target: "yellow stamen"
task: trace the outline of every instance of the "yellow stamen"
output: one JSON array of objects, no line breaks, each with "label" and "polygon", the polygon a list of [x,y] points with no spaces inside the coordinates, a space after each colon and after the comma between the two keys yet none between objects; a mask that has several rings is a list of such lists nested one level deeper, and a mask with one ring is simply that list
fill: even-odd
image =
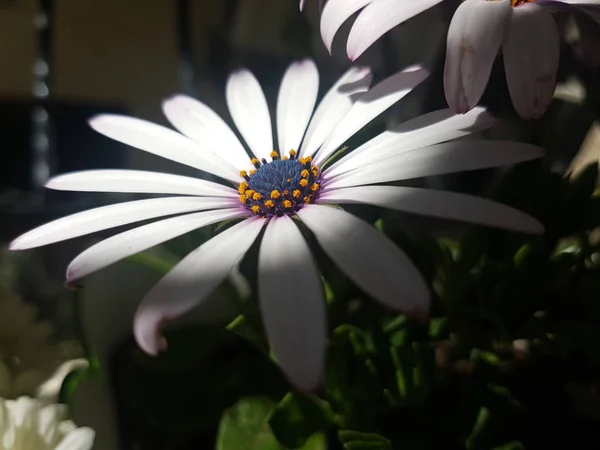
[{"label": "yellow stamen", "polygon": [[318,176],[319,172],[319,171],[318,167],[314,166],[312,166],[311,169],[313,176]]},{"label": "yellow stamen", "polygon": [[242,195],[239,196],[239,198],[240,202],[244,203],[246,202],[248,198],[247,196],[242,194]]},{"label": "yellow stamen", "polygon": [[251,208],[251,209],[254,214],[258,214],[259,210],[260,212],[260,207],[257,205],[253,205]]},{"label": "yellow stamen", "polygon": [[249,186],[248,183],[244,182],[243,182],[239,184],[238,193],[240,194],[244,194],[248,187]]},{"label": "yellow stamen", "polygon": [[251,170],[250,170],[249,174],[252,176],[253,175],[257,172],[256,171],[255,169]]},{"label": "yellow stamen", "polygon": [[287,160],[290,158],[287,156],[285,156],[281,159],[283,160]]},{"label": "yellow stamen", "polygon": [[260,164],[260,161],[256,158],[255,157],[251,159],[251,163],[256,166],[256,165]]},{"label": "yellow stamen", "polygon": [[299,182],[299,183],[302,187],[306,187],[308,184],[308,180],[304,179],[301,179]]},{"label": "yellow stamen", "polygon": [[289,152],[289,156],[292,157],[296,155],[296,151],[293,149],[292,148]]},{"label": "yellow stamen", "polygon": [[301,191],[299,190],[294,190],[292,194],[294,198],[300,198],[301,194]]},{"label": "yellow stamen", "polygon": [[301,177],[304,178],[308,178],[309,174],[309,171],[305,169],[301,171]]},{"label": "yellow stamen", "polygon": [[274,151],[273,150],[270,154],[270,157],[274,159],[277,158],[279,158],[279,156],[278,152]]},{"label": "yellow stamen", "polygon": [[306,196],[303,198],[303,202],[306,204],[310,204],[311,202],[311,196]]},{"label": "yellow stamen", "polygon": [[283,196],[285,197],[289,196],[289,192],[288,190],[284,190],[283,192]]},{"label": "yellow stamen", "polygon": [[272,199],[276,199],[280,197],[281,197],[281,193],[277,190],[273,190],[270,194],[270,198]]},{"label": "yellow stamen", "polygon": [[284,208],[291,208],[292,206],[292,202],[289,200],[284,200],[283,203]]},{"label": "yellow stamen", "polygon": [[245,193],[245,194],[248,198],[252,198],[252,197],[255,192],[255,191],[251,189],[247,189]]},{"label": "yellow stamen", "polygon": [[511,0],[511,5],[513,8],[523,4],[526,3],[534,2],[536,0]]},{"label": "yellow stamen", "polygon": [[253,200],[258,201],[262,199],[263,197],[260,193],[256,192],[254,194],[253,192],[252,198]]},{"label": "yellow stamen", "polygon": [[311,163],[312,161],[312,157],[310,156],[306,156],[304,159],[304,163]]},{"label": "yellow stamen", "polygon": [[318,183],[313,183],[311,186],[311,191],[316,192],[319,188],[320,187]]},{"label": "yellow stamen", "polygon": [[246,171],[245,170],[241,170],[239,173],[242,178],[244,178],[248,175]]},{"label": "yellow stamen", "polygon": [[266,200],[264,203],[265,206],[269,208],[273,208],[274,206],[274,202],[271,200]]}]

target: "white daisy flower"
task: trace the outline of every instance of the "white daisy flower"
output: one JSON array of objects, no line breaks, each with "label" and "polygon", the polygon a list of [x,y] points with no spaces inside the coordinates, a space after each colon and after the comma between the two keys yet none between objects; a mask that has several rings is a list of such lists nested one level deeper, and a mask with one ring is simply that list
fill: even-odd
[{"label": "white daisy flower", "polygon": [[94,440],[94,431],[86,427],[77,427],[71,420],[66,420],[67,414],[67,405],[55,404],[46,405],[38,400],[27,397],[21,397],[16,400],[5,400],[0,398],[0,450],[91,450]]},{"label": "white daisy flower", "polygon": [[444,73],[444,86],[447,102],[455,112],[464,113],[478,104],[485,89],[497,54],[502,49],[506,78],[512,102],[517,113],[525,120],[540,117],[546,110],[552,100],[556,85],[556,73],[558,69],[560,52],[560,37],[552,14],[561,11],[566,11],[587,16],[595,21],[600,30],[600,0],[465,0],[455,12],[448,32],[446,57]]},{"label": "white daisy flower", "polygon": [[429,305],[429,289],[415,266],[397,246],[367,223],[341,209],[331,208],[328,204],[367,203],[403,211],[466,221],[530,233],[542,233],[542,226],[534,219],[509,207],[469,195],[380,184],[394,181],[509,164],[541,157],[543,150],[527,144],[476,140],[447,142],[492,124],[486,112],[477,108],[467,115],[455,116],[446,110],[434,112],[405,123],[376,137],[327,168],[323,164],[356,132],[411,91],[429,75],[423,68],[411,67],[369,89],[371,74],[366,68],[352,68],[329,90],[313,114],[318,94],[319,74],[312,60],[294,62],[285,73],[278,95],[276,116],[279,150],[275,150],[268,104],[257,80],[247,69],[234,72],[227,81],[226,96],[229,111],[252,156],[220,117],[200,101],[178,95],[163,102],[164,114],[181,133],[141,120],[124,116],[104,115],[93,118],[90,125],[102,134],[132,146],[223,178],[222,184],[185,176],[129,170],[97,170],[61,175],[49,181],[47,187],[58,190],[176,194],[101,207],[62,218],[22,235],[10,245],[13,250],[27,249],[139,221],[173,216],[123,232],[100,242],[77,256],[67,268],[68,281],[76,280],[117,261],[198,228],[230,219],[244,219],[196,248],[148,292],[138,309],[134,321],[134,334],[141,348],[153,355],[167,347],[160,330],[164,322],[181,315],[205,301],[208,295],[225,279],[262,232],[258,265],[258,287],[263,319],[273,350],[284,372],[295,386],[308,392],[318,385],[323,367],[326,339],[326,316],[321,279],[308,246],[299,228],[300,223],[312,232],[324,251],[360,288],[382,304],[399,311],[426,313]]}]

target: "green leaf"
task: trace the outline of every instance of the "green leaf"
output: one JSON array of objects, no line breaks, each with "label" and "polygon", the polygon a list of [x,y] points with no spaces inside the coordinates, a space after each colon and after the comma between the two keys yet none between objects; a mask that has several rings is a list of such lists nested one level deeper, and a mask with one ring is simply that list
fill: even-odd
[{"label": "green leaf", "polygon": [[366,433],[349,430],[339,430],[338,436],[343,445],[346,450],[392,450],[392,445],[390,441],[382,436],[374,433]]},{"label": "green leaf", "polygon": [[218,430],[216,450],[281,450],[285,448],[279,443],[271,431],[268,422],[268,418],[275,406],[274,402],[264,397],[247,397],[239,401],[223,413]]},{"label": "green leaf", "polygon": [[269,420],[269,423],[274,434],[282,444],[289,448],[299,448],[305,445],[309,439],[313,434],[327,430],[333,423],[333,411],[328,403],[314,396],[309,397],[295,392],[288,393],[274,410]]}]

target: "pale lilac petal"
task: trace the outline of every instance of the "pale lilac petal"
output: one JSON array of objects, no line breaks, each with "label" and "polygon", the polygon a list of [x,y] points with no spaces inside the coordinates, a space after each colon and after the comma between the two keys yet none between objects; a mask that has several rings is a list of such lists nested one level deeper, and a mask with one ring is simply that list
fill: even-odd
[{"label": "pale lilac petal", "polygon": [[189,254],[158,282],[146,296],[137,310],[134,322],[134,334],[139,346],[146,352],[153,355],[166,348],[166,341],[161,335],[161,328],[166,321],[171,320],[187,312],[207,299],[208,295],[223,281],[248,250],[258,236],[266,221],[255,216],[227,229],[203,244]]},{"label": "pale lilac petal", "polygon": [[300,0],[299,4],[299,8],[301,12],[302,11],[304,7],[305,3],[305,0]]},{"label": "pale lilac petal", "polygon": [[314,234],[319,244],[338,266],[345,273],[362,289],[385,306],[402,311],[427,314],[430,298],[429,290],[421,274],[411,261],[391,240],[367,223],[342,210],[320,205],[307,205],[298,212],[298,216]]},{"label": "pale lilac petal", "polygon": [[206,211],[178,216],[155,222],[129,230],[106,239],[90,247],[80,254],[69,264],[66,274],[67,281],[72,281],[81,278],[127,257],[202,227],[229,219],[244,217],[249,215],[248,211],[239,207],[235,208]]},{"label": "pale lilac petal", "polygon": [[262,240],[259,256],[259,277],[258,282],[260,303],[264,324],[275,355],[285,374],[296,387],[305,392],[310,392],[317,388],[320,382],[324,363],[326,336],[326,313],[322,286],[310,251],[300,231],[291,218],[284,216],[273,218],[267,227]]},{"label": "pale lilac petal", "polygon": [[247,168],[250,164],[250,158],[239,140],[222,118],[209,107],[197,100],[185,95],[177,95],[164,101],[162,105],[163,112],[170,122],[182,133],[199,144],[203,150],[211,152],[222,158],[238,170]]},{"label": "pale lilac petal", "polygon": [[412,66],[382,81],[360,97],[344,117],[340,120],[314,158],[315,164],[320,164],[324,162],[348,139],[379,115],[397,102],[428,77],[429,73],[426,69],[416,66]]},{"label": "pale lilac petal", "polygon": [[175,214],[211,209],[235,207],[239,205],[239,201],[229,199],[205,197],[167,197],[132,201],[100,207],[70,215],[45,224],[26,233],[15,239],[10,245],[11,250],[22,250],[41,246],[128,224],[150,219]]},{"label": "pale lilac petal", "polygon": [[68,433],[62,441],[58,445],[55,450],[90,450],[93,445],[95,436],[95,432],[90,428],[84,427],[80,427]]},{"label": "pale lilac petal", "polygon": [[375,0],[360,13],[353,25],[349,34],[347,44],[347,53],[349,58],[354,61],[367,49],[384,34],[398,25],[432,7],[441,2],[443,0],[416,0],[410,1],[388,0]]},{"label": "pale lilac petal", "polygon": [[46,187],[51,189],[68,191],[101,192],[138,193],[192,195],[237,198],[238,194],[236,190],[220,184],[196,178],[156,172],[129,170],[110,169],[106,170],[91,170],[62,174],[52,178],[47,182]]},{"label": "pale lilac petal", "polygon": [[277,129],[280,154],[284,155],[292,149],[298,151],[302,140],[316,103],[319,87],[319,74],[315,64],[310,58],[291,64],[285,73],[279,91],[277,102]]},{"label": "pale lilac petal", "polygon": [[310,123],[304,140],[301,149],[300,156],[312,156],[323,143],[335,127],[351,108],[355,101],[360,95],[368,90],[372,80],[372,75],[369,68],[359,67],[352,67],[332,86],[320,103],[316,110]]},{"label": "pale lilac petal", "polygon": [[505,34],[512,11],[509,0],[490,1],[484,0],[466,0],[457,8],[450,25],[447,38],[446,58],[444,72],[444,87],[446,99],[451,109],[458,113],[464,113],[474,107],[479,101],[487,84],[493,64]]},{"label": "pale lilac petal", "polygon": [[560,42],[558,31],[551,15],[535,4],[526,4],[514,9],[503,45],[503,55],[507,82],[512,102],[518,114],[525,119],[538,118],[544,113],[552,100],[556,84],[556,74],[559,62]]},{"label": "pale lilac petal", "polygon": [[447,109],[432,112],[403,123],[377,136],[350,153],[334,164],[324,172],[325,177],[330,178],[392,156],[419,148],[462,137],[467,135],[490,127],[495,123],[495,119],[483,108],[477,107],[465,114],[456,115],[451,110]]},{"label": "pale lilac petal", "polygon": [[529,215],[508,206],[485,199],[465,194],[409,187],[385,186],[363,186],[327,191],[320,196],[318,203],[328,204],[361,203],[371,204],[391,209],[417,214],[467,222],[531,234],[540,234],[544,231],[543,226],[539,221]]},{"label": "pale lilac petal", "polygon": [[372,164],[351,172],[343,174],[332,180],[325,180],[324,185],[326,189],[334,189],[402,180],[481,169],[508,165],[539,158],[543,156],[543,149],[529,144],[507,141],[470,140],[468,141],[454,141],[416,149]]},{"label": "pale lilac petal", "polygon": [[334,37],[337,32],[344,22],[348,19],[355,13],[376,0],[329,0],[324,6],[321,17],[320,28],[321,36],[326,47],[330,54]]},{"label": "pale lilac petal", "polygon": [[227,82],[226,91],[226,99],[229,110],[235,124],[253,153],[258,159],[267,158],[274,149],[273,144],[271,120],[267,102],[260,84],[250,71],[243,69],[231,74]]},{"label": "pale lilac petal", "polygon": [[139,149],[176,162],[196,168],[235,182],[240,182],[239,171],[222,159],[212,153],[205,151],[192,140],[168,128],[146,121],[132,117],[116,115],[98,115],[89,120],[89,124],[94,130],[110,138]]}]

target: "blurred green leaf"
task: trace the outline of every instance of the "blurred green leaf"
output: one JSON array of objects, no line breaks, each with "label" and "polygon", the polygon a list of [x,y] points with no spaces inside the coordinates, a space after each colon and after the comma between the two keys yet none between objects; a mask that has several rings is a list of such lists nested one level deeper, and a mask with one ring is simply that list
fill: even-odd
[{"label": "blurred green leaf", "polygon": [[333,412],[329,404],[323,400],[315,396],[307,396],[294,392],[289,392],[275,408],[269,419],[269,423],[274,434],[280,442],[289,448],[299,448],[305,445],[312,435],[316,433],[326,431],[333,423],[334,419]]},{"label": "blurred green leaf", "polygon": [[374,433],[367,433],[349,430],[339,430],[338,436],[343,445],[346,450],[392,450],[392,446],[391,442],[382,436]]},{"label": "blurred green leaf", "polygon": [[219,425],[216,448],[218,450],[280,450],[285,449],[277,440],[271,431],[268,422],[268,418],[276,404],[266,397],[245,397],[224,412]]}]

